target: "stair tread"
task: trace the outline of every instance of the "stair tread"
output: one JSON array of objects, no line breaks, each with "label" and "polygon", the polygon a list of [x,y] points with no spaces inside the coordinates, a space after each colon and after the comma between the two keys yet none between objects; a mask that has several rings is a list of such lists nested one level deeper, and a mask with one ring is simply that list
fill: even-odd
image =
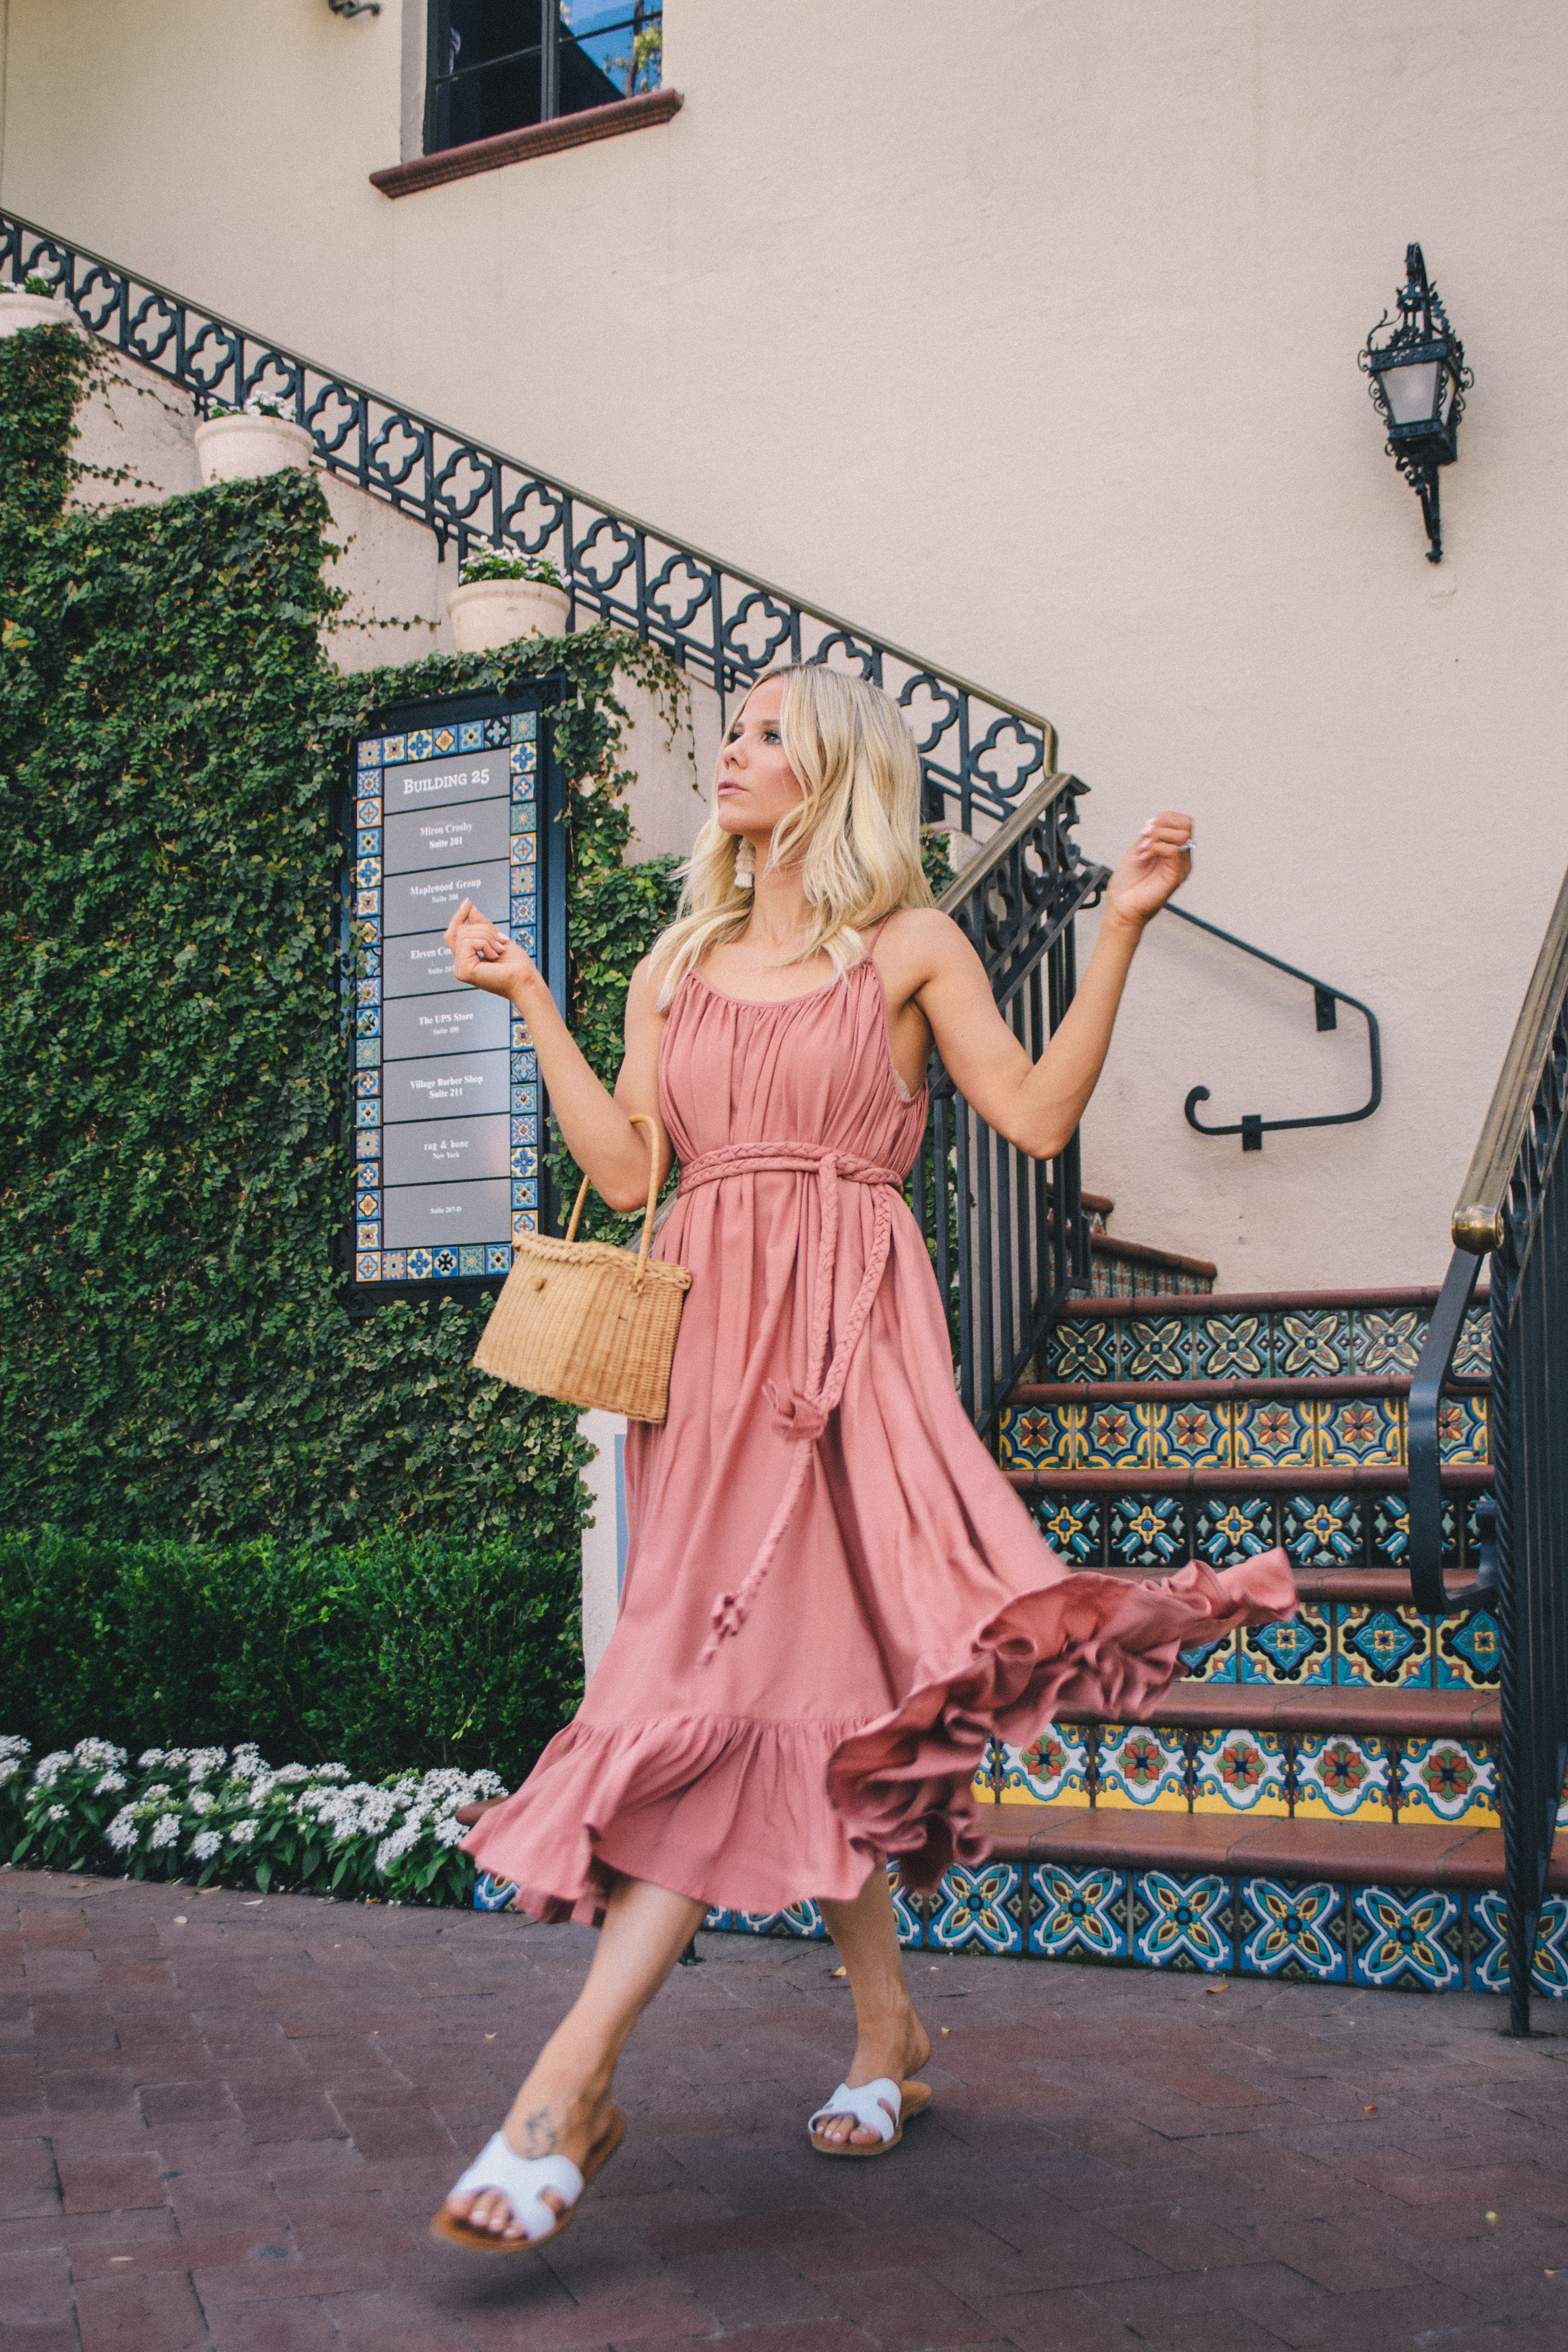
[{"label": "stair tread", "polygon": [[[1297,1565],[1293,1570],[1299,1602],[1305,1601],[1377,1603],[1390,1608],[1413,1606],[1409,1573],[1401,1569],[1306,1569]],[[1447,1564],[1458,1575],[1451,1561]]]},{"label": "stair tread", "polygon": [[1500,1698],[1494,1690],[1392,1688],[1370,1685],[1285,1685],[1275,1682],[1244,1685],[1181,1678],[1150,1707],[1116,1713],[1063,1706],[1057,1710],[1057,1721],[1078,1723],[1143,1723],[1168,1727],[1284,1729],[1416,1737],[1500,1738]]},{"label": "stair tread", "polygon": [[[1095,1861],[1121,1867],[1237,1871],[1250,1874],[1415,1886],[1501,1888],[1505,1871],[1502,1831],[1438,1823],[1368,1824],[1340,1821],[1078,1807],[1020,1802],[980,1807],[979,1830],[998,1860],[1055,1861],[1080,1870]],[[1558,1852],[1547,1876],[1550,1889],[1568,1889],[1568,1853]]]}]

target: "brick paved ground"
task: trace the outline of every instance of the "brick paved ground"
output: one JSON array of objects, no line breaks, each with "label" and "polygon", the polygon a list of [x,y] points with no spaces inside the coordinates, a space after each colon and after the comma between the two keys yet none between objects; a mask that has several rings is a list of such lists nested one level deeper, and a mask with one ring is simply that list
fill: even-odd
[{"label": "brick paved ground", "polygon": [[0,2345],[16,2352],[590,2352],[721,2339],[752,2352],[898,2352],[959,2345],[1047,2352],[1452,2346],[1458,2352],[1563,2352],[1568,2344],[1568,2038],[1517,2045],[1499,2038],[1500,2002],[1379,1996],[973,1959],[910,1960],[937,2042],[934,2108],[889,2159],[832,2166],[804,2145],[803,2115],[835,2082],[849,2050],[847,1998],[824,1947],[705,1937],[706,1965],[679,1972],[644,2024],[622,2073],[629,2137],[549,2256],[480,2261],[432,2242],[426,2217],[500,2116],[509,2088],[576,1986],[592,1938],[508,1919],[4,1874]]}]

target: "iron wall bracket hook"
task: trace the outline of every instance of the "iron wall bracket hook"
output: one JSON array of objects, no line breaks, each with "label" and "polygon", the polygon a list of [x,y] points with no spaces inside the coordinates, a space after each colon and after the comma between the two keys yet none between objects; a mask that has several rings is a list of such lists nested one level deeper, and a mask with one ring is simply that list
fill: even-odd
[{"label": "iron wall bracket hook", "polygon": [[1440,477],[1435,464],[1419,462],[1402,453],[1396,453],[1396,467],[1415,489],[1420,502],[1424,524],[1428,537],[1427,561],[1435,564],[1442,561],[1442,544],[1439,490]]}]

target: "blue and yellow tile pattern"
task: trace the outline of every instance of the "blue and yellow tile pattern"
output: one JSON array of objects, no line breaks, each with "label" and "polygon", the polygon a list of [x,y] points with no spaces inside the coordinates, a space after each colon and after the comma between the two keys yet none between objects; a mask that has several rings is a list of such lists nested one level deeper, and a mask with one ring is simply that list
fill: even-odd
[{"label": "blue and yellow tile pattern", "polygon": [[[988,1864],[950,1871],[935,1896],[910,1896],[889,1871],[901,1944],[907,1948],[1144,1967],[1418,1991],[1465,1990],[1496,1995],[1509,1990],[1504,1908],[1501,1895],[1208,1872],[1125,1871],[1091,1863],[1077,1868],[1055,1863]],[[1543,1903],[1531,1978],[1536,1993],[1568,2000],[1568,1896],[1553,1893]],[[816,1904],[805,1899],[773,1914],[710,1911],[705,1930],[824,1940],[826,1933]],[[472,1898],[475,1909],[504,1913],[515,1900],[516,1886],[480,1874]]]},{"label": "blue and yellow tile pattern", "polygon": [[[1304,1394],[1300,1398],[1183,1400],[1154,1397],[1090,1403],[1026,1402],[1004,1407],[999,1422],[998,1459],[1004,1468],[1038,1471],[1110,1469],[1138,1473],[1176,1469],[1400,1468],[1406,1464],[1406,1409],[1404,1396],[1344,1399]],[[1488,1463],[1488,1399],[1479,1395],[1444,1399],[1439,1409],[1439,1458],[1447,1465]]]},{"label": "blue and yellow tile pattern", "polygon": [[[1149,1315],[1071,1315],[1058,1318],[1047,1337],[1038,1377],[1046,1381],[1089,1381],[1359,1378],[1406,1377],[1414,1372],[1426,1329],[1426,1309],[1415,1307],[1276,1307],[1240,1313],[1207,1308],[1195,1297],[1191,1305],[1155,1308]],[[1468,1313],[1453,1368],[1457,1379],[1486,1380],[1489,1371],[1489,1308],[1477,1304]]]},{"label": "blue and yellow tile pattern", "polygon": [[[1194,1558],[1218,1569],[1279,1545],[1299,1570],[1402,1570],[1406,1567],[1407,1507],[1402,1493],[1248,1490],[1243,1470],[1229,1491],[1138,1492],[1136,1471],[1129,1471],[1127,1492],[1052,1490],[1048,1468],[1026,1500],[1047,1543],[1072,1568],[1170,1571]],[[1496,1620],[1483,1614],[1442,1622],[1414,1667],[1407,1663],[1394,1678],[1449,1688],[1496,1682]],[[1445,1562],[1459,1574],[1474,1574],[1480,1555],[1474,1496],[1447,1494],[1444,1505]],[[1409,1655],[1409,1645],[1385,1627],[1363,1632],[1347,1671],[1319,1677],[1335,1681],[1387,1679],[1395,1648]],[[1248,1664],[1245,1649],[1237,1671],[1218,1661],[1206,1671],[1216,1676],[1246,1680],[1273,1679],[1276,1667]]]}]

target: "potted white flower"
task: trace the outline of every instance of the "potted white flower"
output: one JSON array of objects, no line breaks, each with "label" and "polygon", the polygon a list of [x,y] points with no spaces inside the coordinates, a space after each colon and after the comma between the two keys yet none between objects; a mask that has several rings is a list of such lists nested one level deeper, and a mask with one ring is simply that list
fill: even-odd
[{"label": "potted white flower", "polygon": [[291,467],[308,467],[315,445],[310,430],[289,419],[279,403],[255,396],[241,406],[216,405],[211,415],[195,429],[195,445],[204,485],[268,475]]},{"label": "potted white flower", "polygon": [[48,281],[41,276],[30,275],[20,284],[13,280],[0,281],[0,336],[8,336],[30,329],[60,324],[76,325],[75,314],[69,303],[56,294]]},{"label": "potted white flower", "polygon": [[473,551],[462,564],[460,583],[449,593],[448,604],[456,648],[460,653],[490,651],[531,633],[556,636],[565,632],[570,601],[558,567],[547,558],[513,556],[493,548]]}]

